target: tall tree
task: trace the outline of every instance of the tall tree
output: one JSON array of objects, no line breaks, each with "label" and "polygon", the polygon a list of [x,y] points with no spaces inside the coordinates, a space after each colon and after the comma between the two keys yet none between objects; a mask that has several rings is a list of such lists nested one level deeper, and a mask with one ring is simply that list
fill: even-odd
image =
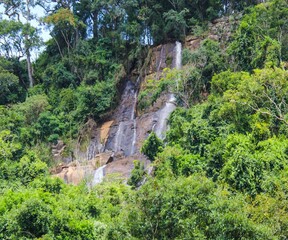
[{"label": "tall tree", "polygon": [[[58,47],[61,56],[63,56],[62,49],[65,45],[69,55],[73,47],[75,47],[79,39],[79,30],[84,24],[76,18],[76,16],[67,8],[61,8],[51,15],[46,17],[44,21],[49,25],[53,25],[55,27],[54,28],[51,35],[52,35]],[[65,43],[62,47],[61,42]]]},{"label": "tall tree", "polygon": [[31,60],[31,52],[33,48],[38,47],[41,41],[37,33],[37,30],[28,23],[23,24],[23,23],[19,21],[9,20],[2,20],[0,23],[0,54],[8,58],[15,58],[19,61],[22,57],[26,57],[27,67],[29,79],[29,86],[32,87],[34,83],[33,76],[33,72]]},{"label": "tall tree", "polygon": [[22,33],[25,40],[24,43],[25,54],[27,65],[27,69],[29,80],[29,87],[33,87],[34,83],[33,74],[33,69],[31,59],[31,51],[33,47],[35,47],[36,46],[30,43],[32,43],[30,33],[31,35],[31,21],[34,17],[31,12],[31,8],[35,7],[36,6],[36,2],[32,0],[4,0],[0,5],[1,6],[2,5],[3,6],[5,10],[5,14],[11,19],[15,19],[19,22],[25,21],[26,25],[25,23]]}]

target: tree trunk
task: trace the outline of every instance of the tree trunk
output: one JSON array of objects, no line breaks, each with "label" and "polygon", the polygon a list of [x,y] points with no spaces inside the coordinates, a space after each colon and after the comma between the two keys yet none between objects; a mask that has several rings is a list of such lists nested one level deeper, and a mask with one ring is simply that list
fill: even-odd
[{"label": "tree trunk", "polygon": [[98,23],[98,13],[96,10],[95,13],[94,11],[92,15],[91,13],[91,17],[93,22],[93,37],[97,42],[98,38],[98,26],[99,28]]},{"label": "tree trunk", "polygon": [[31,61],[31,56],[29,48],[27,48],[26,51],[26,57],[27,67],[29,82],[29,86],[30,88],[34,86],[33,71],[33,69]]},{"label": "tree trunk", "polygon": [[[25,35],[26,44],[25,45],[27,46],[25,46],[26,56],[27,67],[29,82],[29,86],[30,88],[33,87],[34,83],[33,74],[33,70],[31,60],[31,55],[30,51],[29,46],[26,45],[27,44],[29,43],[29,36],[27,35]],[[27,24],[29,24],[31,19],[30,5],[30,0],[26,0],[27,16],[26,17]]]}]

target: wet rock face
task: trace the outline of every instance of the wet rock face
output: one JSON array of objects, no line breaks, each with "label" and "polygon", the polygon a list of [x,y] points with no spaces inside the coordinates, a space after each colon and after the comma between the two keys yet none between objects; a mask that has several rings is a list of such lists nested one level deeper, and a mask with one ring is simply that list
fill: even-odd
[{"label": "wet rock face", "polygon": [[130,81],[127,81],[121,100],[120,104],[113,117],[115,120],[115,124],[110,127],[109,136],[105,145],[105,150],[109,150],[115,152],[123,151],[126,157],[127,156],[133,155],[133,138],[136,130],[135,128],[136,114],[136,110],[138,91],[138,86],[139,82],[137,81],[135,84]]},{"label": "wet rock face", "polygon": [[87,159],[89,160],[93,159],[96,155],[101,153],[104,151],[105,147],[105,143],[106,143],[109,136],[110,129],[114,122],[115,121],[109,121],[107,122],[106,122],[92,134],[91,140],[89,146],[87,150]]},{"label": "wet rock face", "polygon": [[164,139],[165,138],[165,134],[167,130],[168,125],[168,121],[171,113],[176,109],[176,100],[173,94],[169,94],[171,95],[168,95],[168,99],[163,108],[158,111],[157,114],[157,123],[154,125],[153,130],[160,139]]},{"label": "wet rock face", "polygon": [[152,49],[152,55],[150,61],[150,63],[146,72],[146,75],[156,74],[161,75],[162,70],[165,68],[172,68],[173,66],[174,52],[175,44],[173,43],[167,43],[169,44],[161,45],[157,46]]}]

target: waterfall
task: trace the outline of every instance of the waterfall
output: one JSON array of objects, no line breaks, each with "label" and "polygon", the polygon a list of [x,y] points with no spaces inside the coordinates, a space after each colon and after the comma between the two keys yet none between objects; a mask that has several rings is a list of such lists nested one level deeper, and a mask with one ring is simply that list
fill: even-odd
[{"label": "waterfall", "polygon": [[131,148],[130,155],[133,155],[135,153],[135,149],[137,137],[137,123],[136,118],[137,102],[137,97],[138,93],[136,89],[136,88],[139,84],[140,80],[140,77],[138,77],[134,91],[134,97],[133,108],[131,116],[131,120],[133,120],[133,136]]},{"label": "waterfall", "polygon": [[170,94],[170,95],[167,102],[166,102],[164,107],[158,112],[158,123],[157,123],[155,132],[157,136],[161,139],[164,139],[168,124],[168,120],[170,115],[176,108],[176,99],[174,95],[175,94]]},{"label": "waterfall", "polygon": [[115,138],[114,151],[116,152],[121,150],[121,143],[123,132],[124,122],[120,122],[119,124]]},{"label": "waterfall", "polygon": [[[176,41],[175,52],[176,50],[175,56],[176,60],[175,58],[175,67],[178,71],[179,70],[182,68],[182,46],[181,42]],[[178,92],[179,86],[179,79],[176,79],[176,86]]]},{"label": "waterfall", "polygon": [[165,54],[164,56],[162,55],[166,53],[164,52],[165,48],[164,46],[166,45],[162,45],[161,47],[160,56],[159,63],[157,67],[157,79],[159,79],[161,75],[160,73],[161,67],[163,60],[164,57],[165,59]]},{"label": "waterfall", "polygon": [[175,52],[175,68],[177,69],[181,69],[182,67],[182,46],[181,42],[176,41],[178,42],[176,42],[175,50],[176,54]]},{"label": "waterfall", "polygon": [[129,80],[127,80],[121,99],[119,106],[115,112],[113,118],[118,120],[112,127],[110,130],[109,136],[105,145],[104,151],[118,152],[122,151],[125,156],[129,156],[133,155],[136,151],[137,133],[137,125],[136,112],[138,96],[138,87],[140,83],[140,75],[135,83]]},{"label": "waterfall", "polygon": [[[135,83],[127,79],[126,83],[124,87],[119,106],[114,113],[113,118],[116,120],[110,128],[108,137],[103,146],[99,140],[101,137],[101,129],[96,134],[97,136],[93,139],[88,151],[88,159],[92,159],[96,154],[104,152],[123,152],[119,153],[128,156],[134,155],[137,151],[137,141],[139,129],[136,113],[138,96],[138,91],[141,78],[140,75]],[[176,42],[174,46],[170,45],[163,45],[159,48],[158,48],[156,68],[157,72],[156,78],[160,78],[162,69],[166,63],[167,56],[172,53],[173,61],[173,67],[177,69],[181,69],[182,61],[181,57],[182,53],[182,46],[180,42]],[[163,107],[154,115],[156,122],[153,128],[153,130],[159,138],[164,139],[167,128],[169,116],[176,109],[176,99],[173,94],[169,94]]]},{"label": "waterfall", "polygon": [[[112,119],[116,120],[109,128],[109,133],[104,144],[101,141],[101,129],[97,130],[95,136],[92,140],[87,150],[87,159],[89,160],[94,158],[97,154],[105,152],[113,152],[121,154],[125,156],[133,156],[138,151],[137,146],[138,135],[143,133],[139,132],[138,119],[136,115],[139,85],[140,85],[141,78],[140,75],[135,83],[128,79],[127,79],[124,87],[119,106],[114,113]],[[170,44],[161,46],[157,49],[156,62],[156,78],[160,79],[162,68],[167,65],[166,61],[168,57],[173,57],[173,61],[172,66],[177,69],[181,69],[181,64],[182,46],[180,42],[176,42],[174,45]],[[170,114],[176,109],[176,98],[172,93],[167,96],[166,102],[162,108],[154,114],[156,122],[152,129],[154,130],[159,138],[163,139],[167,130],[168,121]]]},{"label": "waterfall", "polygon": [[[117,152],[123,150],[127,153],[127,143],[124,143],[128,141],[127,140],[127,132],[129,132],[129,126],[130,121],[134,119],[135,115],[135,109],[134,111],[135,105],[135,95],[136,89],[135,91],[135,86],[131,81],[127,81],[122,97],[120,105],[115,115],[115,119],[119,120],[117,129],[116,134],[114,138],[114,146],[112,146],[112,151]],[[122,147],[124,148],[126,149],[122,149]],[[128,151],[130,152],[130,148]]]},{"label": "waterfall", "polygon": [[[143,113],[141,116],[137,116],[137,103],[141,77],[138,77],[137,82],[127,79],[121,89],[122,91],[120,102],[117,108],[113,111],[113,115],[98,128],[98,124],[94,124],[87,125],[87,130],[91,130],[90,144],[85,152],[81,149],[80,142],[86,143],[79,137],[79,145],[73,155],[72,160],[77,160],[77,167],[87,163],[87,174],[82,176],[89,180],[87,184],[90,187],[102,182],[106,172],[123,172],[130,170],[130,165],[127,165],[134,159],[138,159],[143,160],[138,148],[141,142],[143,142],[151,130],[155,132],[159,138],[164,139],[168,126],[168,121],[169,117],[176,107],[176,97],[171,93],[162,93],[157,104],[151,107],[151,111]],[[167,67],[171,67],[171,58],[172,60],[172,67],[176,69],[181,69],[181,55],[182,47],[180,42],[176,42],[175,44],[171,43],[160,46],[153,50],[150,62],[147,66],[143,67],[147,73],[147,78],[153,76],[158,80],[161,77],[163,68]],[[94,170],[93,165],[99,160],[99,164],[106,164]],[[83,174],[82,168],[78,168],[79,173],[76,180],[78,180]],[[134,77],[135,70],[130,74]],[[66,174],[67,182],[70,176]],[[110,162],[113,167],[110,169]],[[150,173],[153,167],[149,168]],[[115,162],[119,160],[119,164]],[[89,173],[89,176],[85,177]]]},{"label": "waterfall", "polygon": [[131,149],[130,153],[131,157],[134,153],[135,154],[136,141],[137,137],[137,124],[136,117],[133,121],[133,136]]},{"label": "waterfall", "polygon": [[104,170],[106,166],[107,165],[104,165],[100,167],[95,171],[92,183],[92,186],[94,186],[99,183],[101,183],[104,177]]},{"label": "waterfall", "polygon": [[134,120],[135,119],[136,111],[137,101],[137,97],[138,93],[136,89],[140,81],[140,77],[138,77],[136,83],[134,90],[134,96],[132,110],[131,116],[130,120]]},{"label": "waterfall", "polygon": [[[165,139],[165,132],[167,131],[168,121],[170,115],[176,108],[176,99],[174,95],[175,94],[170,94],[167,101],[162,109],[158,111],[158,121],[156,126],[155,127],[155,132],[157,136],[161,139]],[[181,43],[177,41],[175,45],[174,51],[175,65],[174,67],[177,69],[181,69],[182,65],[182,45]],[[161,54],[162,56],[162,52],[161,50]]]}]

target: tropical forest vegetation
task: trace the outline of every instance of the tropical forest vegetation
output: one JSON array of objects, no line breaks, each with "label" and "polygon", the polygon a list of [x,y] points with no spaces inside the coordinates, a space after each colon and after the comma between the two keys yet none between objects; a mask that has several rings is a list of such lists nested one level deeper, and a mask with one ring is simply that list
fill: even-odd
[{"label": "tropical forest vegetation", "polygon": [[[41,239],[45,240],[92,239],[236,239],[288,239],[288,18],[288,0],[164,0],[85,0],[81,1],[63,0],[1,0],[0,5],[0,105],[0,239]],[[50,147],[60,139],[69,145],[77,137],[81,128],[90,118],[99,123],[110,115],[119,103],[125,77],[135,69],[140,71],[151,47],[176,41],[182,42],[184,47],[182,54],[183,69],[167,69],[158,82],[145,90],[153,94],[149,101],[144,99],[145,92],[139,93],[138,108],[142,110],[152,105],[163,91],[174,92],[178,106],[169,119],[170,128],[163,140],[158,138],[153,131],[145,141],[140,151],[152,161],[153,171],[148,173],[141,162],[135,161],[135,166],[127,183],[111,177],[91,188],[84,182],[76,186],[67,184],[63,180],[51,176],[50,170],[55,164]],[[236,20],[235,29],[224,45],[217,41],[206,37],[209,24],[222,17]],[[196,50],[185,48],[185,40],[190,34],[204,39]],[[50,34],[50,39],[43,41],[43,29]],[[40,9],[44,14],[39,16]]]}]

